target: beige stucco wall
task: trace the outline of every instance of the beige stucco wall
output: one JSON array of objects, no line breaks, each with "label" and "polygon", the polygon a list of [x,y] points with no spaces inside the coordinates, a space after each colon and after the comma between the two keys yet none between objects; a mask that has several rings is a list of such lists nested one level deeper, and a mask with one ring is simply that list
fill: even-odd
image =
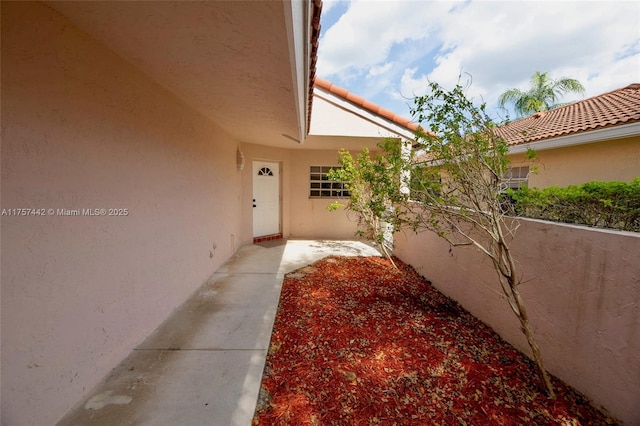
[{"label": "beige stucco wall", "polygon": [[[521,289],[547,368],[553,373],[628,424],[640,424],[640,406],[637,401],[640,394],[640,264],[637,257],[640,252],[640,234],[602,230],[523,219],[512,247],[523,274]],[[457,247],[449,254],[449,245],[430,232],[418,235],[396,234],[396,255],[413,266],[437,288],[460,303],[473,314],[496,330],[502,337],[526,353],[530,353],[525,339],[519,329],[519,323],[500,293],[491,262],[474,249]]]},{"label": "beige stucco wall", "polygon": [[[292,152],[290,199],[291,199],[291,215],[290,236],[296,238],[352,239],[357,231],[357,219],[354,215],[349,216],[345,210],[328,211],[327,206],[337,199],[325,198],[309,198],[310,166],[315,165],[328,166],[339,165],[338,152],[334,150],[301,150]],[[345,203],[349,200],[341,200]]]},{"label": "beige stucco wall", "polygon": [[[581,145],[557,149],[537,151],[535,163],[539,172],[530,174],[529,181],[529,187],[564,186],[574,184],[579,184],[596,180],[605,181],[629,181],[640,176],[640,136],[635,137]],[[527,165],[524,155],[516,155],[511,157],[512,166]]]},{"label": "beige stucco wall", "polygon": [[246,161],[242,175],[242,229],[240,243],[245,244],[252,244],[253,219],[251,207],[253,195],[252,162],[256,160],[279,162],[281,169],[281,230],[285,238],[304,238],[353,239],[357,229],[356,217],[350,216],[342,209],[334,212],[327,211],[327,207],[334,199],[315,199],[309,198],[309,169],[311,165],[339,165],[337,150],[282,149],[259,145],[243,143],[240,147]]},{"label": "beige stucco wall", "polygon": [[71,25],[66,19],[37,2],[2,2],[2,208],[73,209],[128,208],[128,216],[2,216],[1,260],[2,302],[2,425],[45,425],[54,423],[221,265],[238,246],[241,224],[240,217],[241,175],[236,168],[236,148],[239,143],[119,57]]}]

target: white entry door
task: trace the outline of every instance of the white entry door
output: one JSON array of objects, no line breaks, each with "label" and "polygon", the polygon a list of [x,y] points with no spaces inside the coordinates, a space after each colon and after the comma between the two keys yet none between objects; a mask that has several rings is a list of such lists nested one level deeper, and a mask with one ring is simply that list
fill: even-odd
[{"label": "white entry door", "polygon": [[280,187],[279,176],[279,163],[253,161],[253,236],[258,237],[267,235],[278,234],[280,231],[280,212],[279,191]]}]

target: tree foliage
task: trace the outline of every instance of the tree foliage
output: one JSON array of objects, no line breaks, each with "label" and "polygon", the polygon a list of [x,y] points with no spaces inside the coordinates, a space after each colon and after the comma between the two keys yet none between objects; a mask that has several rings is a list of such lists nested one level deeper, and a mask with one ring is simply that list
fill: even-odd
[{"label": "tree foliage", "polygon": [[360,215],[363,223],[378,242],[382,240],[379,223],[386,222],[395,231],[408,229],[414,232],[430,231],[445,239],[453,246],[474,246],[491,260],[497,273],[502,294],[517,317],[530,346],[541,378],[550,396],[554,396],[553,389],[530,325],[528,315],[519,291],[521,279],[510,245],[518,227],[518,221],[504,213],[501,194],[504,190],[502,178],[509,167],[506,142],[494,132],[494,124],[485,111],[485,105],[476,106],[466,97],[464,87],[458,85],[449,92],[435,83],[430,83],[430,94],[415,99],[411,115],[420,123],[428,123],[430,132],[419,129],[412,150],[398,142],[388,141],[380,145],[382,153],[371,158],[366,153],[354,159],[347,151],[341,151],[340,160],[344,168],[336,178],[346,181],[352,198],[346,207]]},{"label": "tree foliage", "polygon": [[499,101],[500,106],[504,108],[507,103],[513,102],[515,110],[520,116],[527,116],[537,112],[544,111],[562,106],[567,104],[559,103],[560,98],[567,93],[574,93],[583,94],[585,89],[579,81],[575,79],[565,77],[555,80],[549,77],[547,72],[542,72],[536,71],[531,78],[530,87],[527,91],[522,91],[517,88],[510,89],[501,94]]},{"label": "tree foliage", "polygon": [[[358,236],[371,238],[383,251],[387,257],[393,262],[389,249],[388,235],[394,233],[395,227],[399,222],[395,215],[394,205],[403,201],[407,197],[398,189],[402,186],[403,167],[407,166],[401,160],[402,146],[399,140],[387,139],[378,146],[385,155],[377,154],[374,157],[366,147],[355,159],[348,151],[343,149],[339,151],[339,159],[342,169],[332,169],[328,175],[328,179],[345,182],[346,190],[351,194],[347,209],[356,213],[358,220]],[[337,201],[328,206],[332,211],[344,205]]]}]

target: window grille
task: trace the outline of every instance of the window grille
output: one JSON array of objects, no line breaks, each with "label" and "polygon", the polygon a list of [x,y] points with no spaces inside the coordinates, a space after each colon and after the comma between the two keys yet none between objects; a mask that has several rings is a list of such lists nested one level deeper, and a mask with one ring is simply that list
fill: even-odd
[{"label": "window grille", "polygon": [[346,189],[344,182],[330,180],[327,175],[331,169],[340,169],[343,167],[337,166],[310,166],[310,179],[309,196],[312,198],[336,198],[349,197],[350,193]]},{"label": "window grille", "polygon": [[505,174],[502,180],[503,187],[505,188],[518,189],[523,185],[528,187],[529,166],[511,167]]},{"label": "window grille", "polygon": [[263,168],[259,169],[258,174],[260,176],[274,176],[272,171],[270,168],[266,167],[261,167]]}]

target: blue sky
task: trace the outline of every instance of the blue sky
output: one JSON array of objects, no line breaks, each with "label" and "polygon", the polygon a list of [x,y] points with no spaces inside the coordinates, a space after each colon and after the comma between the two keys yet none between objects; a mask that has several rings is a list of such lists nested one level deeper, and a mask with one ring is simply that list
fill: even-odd
[{"label": "blue sky", "polygon": [[[487,102],[491,115],[496,119],[505,118],[506,113],[497,107],[498,96],[507,89],[516,87],[525,90],[534,71],[548,72],[552,78],[570,77],[578,79],[586,89],[585,98],[596,95],[640,81],[640,1],[476,1],[378,0],[324,0],[323,5],[317,75],[409,119],[412,97],[423,94],[428,81],[435,81],[448,88],[453,88],[461,74],[464,81],[473,80],[467,94],[475,99]],[[563,101],[580,100],[583,96],[572,94],[565,97]],[[510,110],[511,119],[516,115]]]}]

